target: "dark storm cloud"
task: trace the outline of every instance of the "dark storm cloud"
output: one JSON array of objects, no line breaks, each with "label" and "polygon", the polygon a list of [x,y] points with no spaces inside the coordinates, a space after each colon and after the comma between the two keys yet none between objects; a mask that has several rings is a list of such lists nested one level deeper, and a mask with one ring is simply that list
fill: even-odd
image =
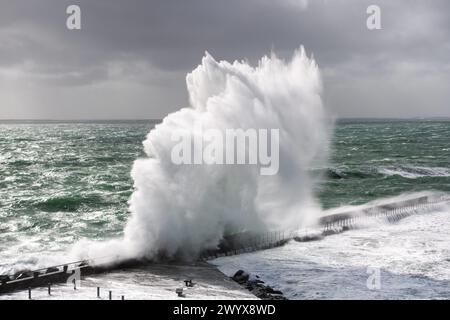
[{"label": "dark storm cloud", "polygon": [[[54,117],[71,118],[108,117],[133,118],[161,116],[187,104],[184,76],[198,64],[205,49],[218,59],[247,59],[252,63],[272,49],[286,58],[302,43],[314,55],[323,71],[327,104],[336,114],[344,116],[401,116],[450,115],[447,103],[449,95],[450,20],[448,16],[450,5],[448,1],[401,0],[395,1],[327,0],[305,1],[234,0],[222,1],[200,0],[181,1],[108,0],[62,1],[58,0],[16,1],[1,0],[0,21],[0,85],[0,98],[4,101],[0,107],[0,117]],[[82,11],[82,30],[70,31],[65,28],[66,7],[71,4],[79,4]],[[369,4],[378,4],[382,11],[382,30],[370,31],[366,28],[366,9]]]}]

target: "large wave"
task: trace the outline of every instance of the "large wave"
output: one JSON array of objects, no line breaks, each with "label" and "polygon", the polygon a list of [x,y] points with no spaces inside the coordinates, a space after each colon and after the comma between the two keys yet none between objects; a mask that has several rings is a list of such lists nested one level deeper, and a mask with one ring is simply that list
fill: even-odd
[{"label": "large wave", "polygon": [[[202,250],[216,247],[225,234],[250,230],[257,231],[287,228],[308,223],[318,215],[319,207],[312,192],[315,181],[307,172],[310,167],[323,165],[327,158],[330,123],[321,100],[322,85],[318,66],[312,58],[308,58],[302,46],[288,62],[273,55],[263,57],[255,68],[243,61],[228,62],[215,60],[210,54],[206,53],[200,65],[188,75],[186,80],[191,106],[169,115],[149,133],[143,147],[148,157],[135,162],[132,171],[135,190],[129,202],[131,215],[122,239],[94,244],[79,243],[74,251],[83,258],[94,258],[111,254],[123,259],[144,257],[153,259],[161,255],[168,257],[195,258]],[[194,137],[200,134],[196,129],[199,124],[206,129],[215,129],[223,132],[228,129],[279,129],[279,173],[271,176],[260,175],[259,165],[176,165],[171,160],[171,151],[175,144],[172,138],[173,131],[180,130]]]}]

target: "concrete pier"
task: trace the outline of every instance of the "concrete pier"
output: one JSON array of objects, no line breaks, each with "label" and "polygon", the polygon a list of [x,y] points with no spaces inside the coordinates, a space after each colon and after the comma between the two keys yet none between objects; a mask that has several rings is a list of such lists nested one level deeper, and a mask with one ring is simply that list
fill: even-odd
[{"label": "concrete pier", "polygon": [[[158,299],[200,300],[223,299],[257,299],[254,295],[219,271],[215,266],[202,262],[197,262],[192,264],[153,264],[131,268],[117,269],[99,274],[83,275],[77,290],[73,290],[73,285],[64,283],[52,284],[52,295],[48,296],[47,287],[31,288],[32,300],[123,300]],[[28,290],[19,290],[1,295],[0,299],[28,299]],[[181,288],[183,293],[180,297],[176,292],[177,288]],[[187,287],[185,283],[188,278],[192,283]]]}]

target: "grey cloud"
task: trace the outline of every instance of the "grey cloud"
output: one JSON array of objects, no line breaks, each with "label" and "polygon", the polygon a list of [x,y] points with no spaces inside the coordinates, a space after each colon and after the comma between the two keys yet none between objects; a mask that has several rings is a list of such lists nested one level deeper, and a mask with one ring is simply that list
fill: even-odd
[{"label": "grey cloud", "polygon": [[[273,48],[283,57],[287,57],[302,44],[313,54],[323,71],[327,104],[337,115],[352,116],[402,116],[450,114],[447,102],[450,95],[448,73],[450,50],[450,2],[442,0],[431,1],[385,0],[376,1],[382,9],[382,31],[369,31],[366,27],[366,7],[374,1],[359,0],[305,1],[234,0],[224,1],[201,0],[179,1],[112,0],[78,1],[43,0],[39,1],[2,1],[0,13],[0,78],[10,84],[8,88],[0,88],[0,98],[7,97],[11,108],[24,111],[16,114],[26,117],[27,111],[34,117],[50,117],[53,109],[55,117],[90,117],[100,117],[110,108],[114,117],[135,118],[160,116],[187,104],[183,77],[198,64],[205,49],[217,58],[230,60],[247,58],[252,63]],[[70,4],[79,4],[82,10],[82,31],[70,31],[65,28],[65,9]],[[36,96],[33,106],[23,106],[24,102],[13,94],[22,82],[32,82],[32,88],[24,88],[27,94]],[[93,104],[64,112],[56,106],[70,98],[75,90],[84,105]],[[424,106],[423,99],[405,96],[413,88],[417,95],[417,88],[422,88],[424,96],[429,95],[436,98],[428,100],[434,107]],[[108,90],[116,90],[121,84],[123,97],[130,99],[130,104],[118,103],[115,91],[108,99]],[[10,116],[15,113],[2,103],[0,117]],[[16,70],[22,77],[10,79],[11,70]],[[48,97],[53,88],[59,88],[56,97]],[[96,98],[95,89],[103,95]]]}]

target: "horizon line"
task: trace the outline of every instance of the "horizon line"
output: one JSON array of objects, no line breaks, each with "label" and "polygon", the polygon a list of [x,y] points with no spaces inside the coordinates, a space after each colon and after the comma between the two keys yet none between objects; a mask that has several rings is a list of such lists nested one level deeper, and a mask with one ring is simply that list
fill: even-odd
[{"label": "horizon line", "polygon": [[[26,122],[30,122],[34,121],[38,122],[42,122],[46,121],[51,122],[94,122],[99,121],[103,122],[110,121],[108,122],[117,121],[132,121],[136,122],[155,121],[160,121],[165,118],[116,118],[110,119],[106,118],[92,119],[79,118],[81,119],[66,119],[32,118],[0,118],[0,122],[19,122],[21,121]],[[335,120],[419,120],[450,119],[450,115],[448,116],[425,116],[403,117],[336,117]]]}]

